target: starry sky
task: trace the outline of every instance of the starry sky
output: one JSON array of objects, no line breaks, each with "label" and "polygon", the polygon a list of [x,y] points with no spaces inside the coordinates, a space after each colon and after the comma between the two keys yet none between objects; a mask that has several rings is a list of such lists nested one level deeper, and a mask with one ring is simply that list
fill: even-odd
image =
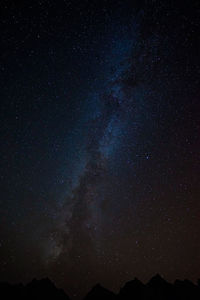
[{"label": "starry sky", "polygon": [[109,0],[93,1],[44,0],[34,1],[3,1],[0,5],[0,31],[1,47],[0,70],[1,115],[0,120],[0,177],[0,280],[14,282],[26,282],[34,278],[50,277],[59,287],[64,288],[70,296],[81,297],[97,282],[114,291],[118,291],[125,281],[132,279],[136,276],[145,282],[158,272],[168,280],[189,278],[194,281],[200,276],[200,138],[200,5],[199,1],[150,0],[146,1]]}]

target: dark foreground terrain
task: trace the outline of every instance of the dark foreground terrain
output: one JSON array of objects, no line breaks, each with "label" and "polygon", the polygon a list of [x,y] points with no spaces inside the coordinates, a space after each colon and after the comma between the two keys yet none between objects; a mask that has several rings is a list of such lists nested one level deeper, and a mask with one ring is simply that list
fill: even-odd
[{"label": "dark foreground terrain", "polygon": [[[146,284],[144,284],[136,278],[133,280],[126,283],[120,290],[118,294],[115,294],[107,289],[103,287],[99,284],[95,285],[84,298],[84,300],[91,300],[95,299],[100,300],[100,299],[121,300],[125,299],[126,300],[141,300],[145,299],[154,300],[169,300],[178,299],[182,300],[191,299],[200,299],[200,279],[197,285],[188,280],[180,281],[182,280],[176,280],[173,284],[169,283],[163,279],[160,275],[156,275]],[[21,284],[17,284],[13,285],[5,282],[0,282],[0,299],[28,299],[33,300],[40,299],[47,299],[70,300],[69,296],[61,289],[59,289],[47,278],[39,280],[34,279],[26,285]]]}]

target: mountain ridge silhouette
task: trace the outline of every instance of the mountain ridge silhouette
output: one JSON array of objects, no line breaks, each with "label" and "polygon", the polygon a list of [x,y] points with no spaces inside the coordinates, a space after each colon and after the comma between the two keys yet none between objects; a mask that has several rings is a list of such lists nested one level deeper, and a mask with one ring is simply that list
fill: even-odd
[{"label": "mountain ridge silhouette", "polygon": [[[187,279],[183,280],[176,279],[174,283],[170,283],[157,273],[145,284],[137,278],[127,282],[124,285],[117,294],[104,287],[99,283],[93,286],[89,292],[81,299],[86,300],[155,300],[196,300],[200,299],[200,279],[196,285],[191,281]],[[5,300],[9,299],[22,300],[28,299],[33,300],[45,298],[49,300],[53,299],[64,300],[71,300],[68,295],[63,289],[57,288],[55,284],[47,277],[39,280],[34,278],[34,279],[25,285],[21,283],[15,284],[11,284],[7,282],[0,282],[0,297]]]}]

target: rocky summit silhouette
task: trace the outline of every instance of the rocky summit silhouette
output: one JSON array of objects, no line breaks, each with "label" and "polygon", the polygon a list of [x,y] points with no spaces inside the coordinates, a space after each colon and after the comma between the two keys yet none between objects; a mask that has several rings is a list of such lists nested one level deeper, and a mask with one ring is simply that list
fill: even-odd
[{"label": "rocky summit silhouette", "polygon": [[102,299],[108,300],[112,300],[116,299],[117,296],[114,293],[107,289],[103,287],[99,284],[96,284],[89,292],[85,297],[84,300],[104,300]]},{"label": "rocky summit silhouette", "polygon": [[126,300],[136,299],[140,300],[144,298],[145,289],[145,285],[139,280],[136,277],[135,279],[126,283],[123,288],[120,289],[119,295],[118,295],[120,299],[128,299]]},{"label": "rocky summit silhouette", "polygon": [[38,299],[39,295],[41,298],[52,299],[65,300],[69,300],[69,298],[62,289],[60,289],[56,288],[54,284],[47,278],[41,280],[37,280],[35,278],[33,281],[26,285],[25,290],[25,296],[32,300]]},{"label": "rocky summit silhouette", "polygon": [[158,274],[155,275],[155,276],[150,279],[150,280],[146,285],[146,294],[148,297],[148,299],[157,299],[170,300],[174,298],[174,296],[173,285],[168,282],[164,279]]},{"label": "rocky summit silhouette", "polygon": [[[196,285],[192,282],[188,280],[177,280],[172,284],[168,282],[158,274],[153,277],[145,284],[136,278],[133,280],[126,283],[120,290],[118,294],[116,294],[98,284],[93,287],[84,298],[84,300],[153,300],[196,300],[200,299],[200,280],[198,280],[198,284]],[[69,300],[68,296],[62,289],[58,289],[48,278],[45,278],[40,280],[34,279],[26,285],[20,284],[11,284],[4,282],[0,282],[0,298],[5,300],[9,299],[18,300],[35,300],[39,299],[58,300]]]},{"label": "rocky summit silhouette", "polygon": [[23,300],[27,299],[29,300],[46,299],[51,300],[55,299],[60,300],[69,300],[69,298],[65,292],[61,289],[59,289],[47,278],[43,278],[45,279],[38,280],[34,279],[29,283],[26,285],[20,284],[16,285],[12,285],[7,283],[0,283],[0,298],[5,300],[9,299],[18,300],[18,299]]},{"label": "rocky summit silhouette", "polygon": [[176,280],[174,284],[174,293],[176,297],[175,298],[179,300],[196,299],[194,300],[200,299],[200,286],[198,285],[193,284],[191,281],[187,280],[182,281],[180,280]]}]

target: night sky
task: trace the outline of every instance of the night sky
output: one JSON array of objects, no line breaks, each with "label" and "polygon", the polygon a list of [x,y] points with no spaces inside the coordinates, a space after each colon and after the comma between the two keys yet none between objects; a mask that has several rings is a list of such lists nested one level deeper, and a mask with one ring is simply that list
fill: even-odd
[{"label": "night sky", "polygon": [[49,277],[57,286],[65,289],[70,296],[82,296],[97,282],[116,292],[126,281],[137,277],[145,282],[158,272],[170,281],[187,278],[196,281],[200,276],[200,61],[200,1],[157,1],[95,0],[70,1],[64,0],[16,1],[0,1],[0,43],[1,47],[0,72],[1,115],[0,120],[0,194],[0,281],[27,282],[33,278]]}]

